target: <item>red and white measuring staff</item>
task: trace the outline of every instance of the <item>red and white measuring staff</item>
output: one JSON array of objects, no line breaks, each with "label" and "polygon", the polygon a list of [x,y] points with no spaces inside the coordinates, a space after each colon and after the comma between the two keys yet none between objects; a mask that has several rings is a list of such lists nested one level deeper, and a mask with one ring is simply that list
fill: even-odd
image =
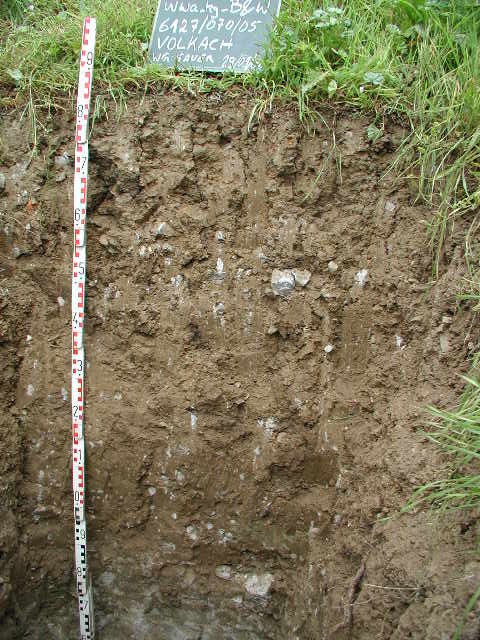
[{"label": "red and white measuring staff", "polygon": [[87,565],[87,550],[85,504],[85,464],[84,419],[85,388],[84,384],[85,356],[83,340],[85,313],[86,257],[86,227],[88,164],[88,127],[93,71],[96,30],[95,18],[85,17],[83,25],[76,118],[74,182],[73,268],[72,273],[72,443],[75,540],[76,587],[79,601],[80,631],[81,640],[94,640],[94,630],[93,595]]}]

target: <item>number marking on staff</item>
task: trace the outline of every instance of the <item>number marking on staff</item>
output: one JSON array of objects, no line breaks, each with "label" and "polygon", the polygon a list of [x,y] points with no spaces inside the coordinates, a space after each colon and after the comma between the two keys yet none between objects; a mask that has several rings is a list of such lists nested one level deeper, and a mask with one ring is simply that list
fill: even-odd
[{"label": "number marking on staff", "polygon": [[85,481],[86,477],[85,460],[84,415],[84,385],[85,357],[83,344],[86,271],[86,220],[88,173],[88,122],[93,74],[94,55],[96,32],[96,22],[94,18],[85,17],[83,25],[77,100],[75,136],[74,203],[73,236],[72,291],[72,371],[72,459],[76,581],[79,611],[81,640],[94,640],[94,623],[93,596],[87,561],[87,542],[85,504]]}]

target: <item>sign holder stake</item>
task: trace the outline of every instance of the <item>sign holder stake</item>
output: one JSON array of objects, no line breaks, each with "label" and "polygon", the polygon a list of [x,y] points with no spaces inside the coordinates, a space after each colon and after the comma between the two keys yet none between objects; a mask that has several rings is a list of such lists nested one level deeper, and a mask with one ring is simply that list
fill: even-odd
[{"label": "sign holder stake", "polygon": [[81,640],[94,640],[94,622],[93,595],[87,562],[87,548],[85,502],[85,482],[86,478],[85,463],[84,417],[85,397],[84,373],[85,369],[85,355],[83,339],[85,316],[86,254],[86,225],[88,170],[88,127],[93,73],[96,26],[95,18],[86,17],[83,23],[77,99],[75,136],[73,247],[72,276],[72,370],[72,461],[75,546],[76,587],[78,598]]}]

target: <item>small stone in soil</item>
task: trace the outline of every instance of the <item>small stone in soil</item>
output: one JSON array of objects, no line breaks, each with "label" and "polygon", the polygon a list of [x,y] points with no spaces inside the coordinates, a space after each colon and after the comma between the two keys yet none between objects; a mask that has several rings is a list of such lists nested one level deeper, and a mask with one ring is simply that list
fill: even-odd
[{"label": "small stone in soil", "polygon": [[311,272],[307,270],[293,270],[292,272],[296,281],[294,282],[302,287],[304,287],[307,285],[311,278]]},{"label": "small stone in soil", "polygon": [[295,278],[292,271],[286,270],[282,270],[274,269],[272,273],[271,280],[271,286],[273,291],[275,295],[285,296],[292,292],[295,288]]}]

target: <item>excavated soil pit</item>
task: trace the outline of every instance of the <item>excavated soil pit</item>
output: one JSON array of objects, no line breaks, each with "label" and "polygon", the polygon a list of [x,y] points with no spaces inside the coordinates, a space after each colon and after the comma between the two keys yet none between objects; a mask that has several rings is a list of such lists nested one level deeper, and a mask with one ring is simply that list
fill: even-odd
[{"label": "excavated soil pit", "polygon": [[[365,117],[327,112],[308,134],[289,109],[278,109],[248,132],[252,99],[215,96],[199,98],[168,94],[132,102],[121,120],[96,118],[90,145],[86,344],[87,362],[87,464],[89,561],[94,580],[97,636],[101,640],[417,639],[450,639],[480,576],[479,561],[471,554],[478,526],[467,513],[438,521],[422,511],[385,521],[382,517],[395,514],[417,485],[435,477],[443,461],[420,432],[425,404],[454,405],[461,383],[455,373],[467,370],[467,343],[479,339],[468,312],[456,312],[455,285],[464,273],[461,226],[447,244],[441,279],[430,286],[431,262],[424,226],[431,213],[414,203],[414,192],[385,172],[401,140],[403,130],[392,125],[374,146],[367,141]],[[0,170],[7,180],[0,196],[1,434],[0,638],[64,639],[78,637],[73,572],[73,540],[70,453],[70,310],[73,124],[69,110],[51,120],[51,130],[40,140],[40,155],[30,163],[24,124],[11,115],[3,119]],[[468,619],[461,638],[479,638],[478,619]],[[283,296],[271,289],[277,270],[284,271]]]}]

